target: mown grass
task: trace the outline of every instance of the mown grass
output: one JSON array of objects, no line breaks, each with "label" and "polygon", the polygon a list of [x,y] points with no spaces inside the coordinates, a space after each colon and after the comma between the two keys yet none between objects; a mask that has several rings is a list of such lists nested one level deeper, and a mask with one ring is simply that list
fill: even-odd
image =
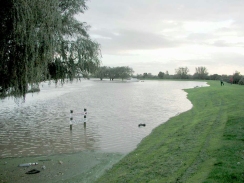
[{"label": "mown grass", "polygon": [[173,118],[158,127],[138,145],[137,149],[125,156],[120,162],[116,164],[101,177],[96,181],[99,182],[163,182],[183,182],[196,183],[200,182],[211,183],[217,183],[244,182],[244,86],[226,84],[221,87],[219,82],[215,81],[209,81],[210,87],[187,89],[188,97],[193,105],[192,109]]}]

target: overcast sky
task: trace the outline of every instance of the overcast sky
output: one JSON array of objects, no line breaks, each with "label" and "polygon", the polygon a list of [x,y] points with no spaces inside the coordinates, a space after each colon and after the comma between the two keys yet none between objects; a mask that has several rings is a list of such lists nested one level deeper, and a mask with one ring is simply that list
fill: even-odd
[{"label": "overcast sky", "polygon": [[194,74],[196,67],[205,66],[208,70],[209,74],[226,74],[231,75],[237,70],[244,76],[244,0],[144,0],[90,0],[87,2],[88,10],[77,17],[80,21],[85,22],[91,26],[89,33],[92,39],[101,44],[102,58],[102,65],[111,67],[122,66],[128,66],[133,68],[136,74],[151,73],[156,76],[160,71],[164,72],[168,71],[171,74],[175,74],[175,69],[179,67],[189,67],[190,74]]}]

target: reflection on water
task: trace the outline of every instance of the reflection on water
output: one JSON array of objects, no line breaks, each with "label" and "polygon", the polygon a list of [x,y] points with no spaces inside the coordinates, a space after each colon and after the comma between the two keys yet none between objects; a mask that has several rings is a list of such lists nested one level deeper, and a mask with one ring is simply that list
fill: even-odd
[{"label": "reflection on water", "polygon": [[[191,103],[186,98],[186,93],[180,89],[187,88],[192,88],[195,86],[206,86],[206,83],[194,82],[160,81],[149,81],[128,83],[91,80],[93,81],[83,80],[79,82],[56,87],[47,83],[42,84],[41,92],[27,95],[25,103],[16,104],[13,99],[7,99],[1,100],[0,115],[0,158],[11,157],[37,155],[48,155],[62,153],[68,153],[86,150],[98,150],[108,152],[118,152],[127,153],[134,149],[139,142],[152,131],[152,129],[168,120],[171,117],[179,113],[191,109]],[[74,120],[73,130],[70,131],[69,123],[70,109],[74,110]],[[75,113],[82,113],[85,107],[88,111],[86,127],[83,123],[83,116]],[[145,123],[146,127],[137,128],[139,123]]]}]

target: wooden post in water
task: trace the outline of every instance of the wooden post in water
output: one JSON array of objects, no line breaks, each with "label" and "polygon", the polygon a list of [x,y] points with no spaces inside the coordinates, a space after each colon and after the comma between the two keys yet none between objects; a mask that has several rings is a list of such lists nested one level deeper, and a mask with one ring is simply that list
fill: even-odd
[{"label": "wooden post in water", "polygon": [[84,109],[84,124],[85,124],[87,120],[86,117],[87,113],[87,109],[85,107]]},{"label": "wooden post in water", "polygon": [[72,113],[73,115],[73,110],[70,110],[70,130],[72,130],[72,127],[73,123],[72,122],[73,118]]}]

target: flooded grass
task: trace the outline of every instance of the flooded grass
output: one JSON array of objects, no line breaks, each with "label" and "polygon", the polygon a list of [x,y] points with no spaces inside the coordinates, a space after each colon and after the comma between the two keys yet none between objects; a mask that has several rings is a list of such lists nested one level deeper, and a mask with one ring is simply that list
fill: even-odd
[{"label": "flooded grass", "polygon": [[243,109],[244,103],[244,90],[243,86],[233,85],[226,84],[223,88],[218,81],[209,81],[210,87],[201,88],[187,89],[188,97],[193,104],[193,108],[188,111],[170,119],[167,123],[163,124],[158,127],[148,136],[142,140],[137,149],[132,152],[125,157],[96,182],[106,182],[219,182],[223,183],[236,182],[244,182],[244,113]]},{"label": "flooded grass", "polygon": [[[50,155],[66,153],[73,153],[88,150],[101,150],[107,152],[115,152],[128,153],[135,149],[138,143],[156,127],[163,123],[176,114],[190,109],[192,105],[186,98],[186,93],[181,90],[183,88],[189,88],[198,85],[205,85],[205,82],[174,82],[150,81],[143,83],[138,82],[124,83],[102,82],[85,80],[77,83],[69,84],[62,86],[50,86],[47,82],[43,84],[41,92],[26,95],[26,101],[17,103],[14,100],[7,98],[1,101],[0,114],[0,158],[13,157],[21,157],[37,155]],[[73,117],[73,130],[70,132],[70,112],[71,108],[74,112]],[[87,120],[87,125],[83,125],[84,118],[83,113],[85,107],[88,111]],[[146,124],[146,128],[138,128],[139,123]]]},{"label": "flooded grass", "polygon": [[[10,158],[0,159],[0,182],[3,183],[34,183],[32,182],[42,183],[53,182],[51,183],[65,182],[69,183],[70,182],[76,183],[85,182],[93,182],[115,163],[119,161],[124,155],[117,153],[106,153],[91,151],[84,151],[79,153],[71,154],[66,154],[47,156],[36,156],[17,158]],[[38,163],[37,165],[33,165],[28,167],[24,166],[22,167],[18,166],[18,165],[28,163]],[[41,172],[34,174],[25,174],[29,171],[33,170],[33,168]]]}]

